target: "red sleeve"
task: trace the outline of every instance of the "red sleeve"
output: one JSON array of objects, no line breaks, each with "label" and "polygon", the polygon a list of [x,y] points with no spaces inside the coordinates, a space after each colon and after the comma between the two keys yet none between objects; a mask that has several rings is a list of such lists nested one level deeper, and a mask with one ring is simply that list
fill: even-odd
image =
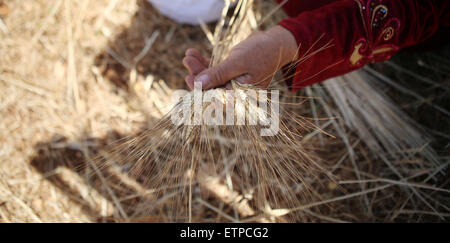
[{"label": "red sleeve", "polygon": [[308,0],[277,0],[275,1],[279,4],[283,4],[283,8],[287,15],[291,17],[297,16],[298,15],[302,12],[306,11],[310,11],[326,5],[333,2],[340,1],[342,0],[312,0],[314,1]]},{"label": "red sleeve", "polygon": [[[294,77],[290,80],[293,91],[301,88],[360,68],[368,63],[387,60],[402,48],[417,44],[431,37],[437,30],[440,24],[450,24],[449,10],[450,6],[450,1],[442,0],[339,0],[310,11],[301,12],[297,17],[285,19],[279,24],[293,33],[299,45],[299,58]],[[299,1],[289,0],[295,2]]]}]

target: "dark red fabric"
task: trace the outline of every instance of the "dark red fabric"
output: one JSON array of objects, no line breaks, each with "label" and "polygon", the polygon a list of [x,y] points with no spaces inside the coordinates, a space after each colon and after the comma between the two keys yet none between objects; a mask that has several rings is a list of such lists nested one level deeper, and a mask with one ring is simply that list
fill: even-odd
[{"label": "dark red fabric", "polygon": [[276,0],[277,3],[282,4],[283,4],[283,8],[287,15],[291,16],[289,17],[294,17],[305,11],[310,11],[316,9],[325,5],[337,1],[335,0],[297,0],[299,1],[293,0]]},{"label": "dark red fabric", "polygon": [[402,48],[418,44],[428,39],[435,34],[439,25],[450,25],[450,1],[442,0],[316,0],[312,1],[304,0],[289,0],[283,7],[291,17],[283,20],[279,24],[289,30],[295,37],[299,45],[299,64],[291,70],[295,75],[290,83],[293,91],[318,82],[356,70],[369,63],[388,59]]}]

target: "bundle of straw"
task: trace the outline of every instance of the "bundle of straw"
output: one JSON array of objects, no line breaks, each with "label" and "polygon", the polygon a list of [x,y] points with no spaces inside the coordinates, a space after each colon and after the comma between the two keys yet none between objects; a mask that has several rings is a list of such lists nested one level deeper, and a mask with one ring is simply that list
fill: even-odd
[{"label": "bundle of straw", "polygon": [[[298,105],[306,101],[299,96],[282,94],[283,102],[279,102],[281,119],[278,135],[271,137],[260,137],[261,125],[252,125],[248,120],[241,126],[173,125],[171,116],[192,107],[195,93],[188,94],[190,102],[180,102],[152,128],[137,137],[121,141],[99,160],[104,168],[118,163],[126,172],[152,191],[155,197],[130,204],[136,216],[150,214],[157,204],[165,202],[165,211],[170,216],[166,221],[200,221],[200,204],[232,222],[249,221],[297,221],[301,215],[295,215],[299,211],[318,216],[307,208],[355,197],[362,197],[361,204],[368,216],[372,215],[371,202],[366,194],[387,189],[393,185],[402,186],[400,193],[406,193],[407,199],[400,207],[400,211],[410,202],[414,207],[431,209],[433,213],[443,219],[438,208],[446,207],[415,183],[427,183],[443,172],[445,166],[428,143],[429,138],[383,92],[376,80],[362,72],[355,72],[306,89],[307,96],[317,97],[326,117],[339,117],[321,124],[314,98],[309,100],[316,120],[315,124],[300,116],[299,108],[289,108],[293,99]],[[211,66],[215,65],[226,57],[230,49],[258,28],[252,6],[253,0],[240,0],[229,18],[230,2],[226,0],[226,7],[214,33],[209,32],[206,25],[201,25],[213,47]],[[313,154],[334,143],[339,143],[330,135],[325,143],[321,129],[333,123],[333,131],[348,151],[330,167],[332,172],[343,167],[347,154],[357,180],[333,182],[331,174],[325,169],[326,163]],[[334,190],[338,185],[359,184],[360,192],[325,200],[317,190],[320,186],[312,184],[317,182],[322,185],[329,181],[328,188]],[[240,109],[233,109],[236,117],[247,111],[257,120],[267,119],[267,113],[249,101]],[[211,196],[224,203],[234,211],[234,215],[230,216],[217,207],[208,202]],[[239,96],[240,91],[259,91],[255,87],[239,85],[233,81],[234,99],[246,99]],[[214,90],[222,99],[211,101],[217,106],[226,106],[230,97],[224,89]],[[311,56],[330,46],[330,43],[300,58],[295,64],[300,64]],[[320,144],[311,149],[305,143],[318,133]],[[425,186],[429,190],[446,191],[432,186]],[[381,182],[388,183],[378,187],[369,187]],[[374,170],[369,173],[364,173],[362,167]],[[274,75],[271,87],[278,83]],[[267,104],[275,103],[268,95]],[[186,117],[194,118],[195,114],[191,113]],[[412,164],[406,161],[423,161]],[[399,215],[393,212],[392,220]],[[327,220],[336,220],[321,215]],[[343,173],[340,177],[346,178],[347,174]],[[419,177],[425,173],[427,178]]]},{"label": "bundle of straw", "polygon": [[[193,203],[204,202],[196,193],[197,185],[228,203],[236,211],[234,221],[242,217],[255,216],[257,212],[264,215],[273,216],[277,214],[276,208],[292,208],[298,206],[300,200],[311,195],[308,181],[320,174],[326,175],[325,170],[318,165],[302,143],[302,134],[315,128],[313,124],[296,114],[282,108],[280,114],[279,132],[273,137],[262,137],[260,131],[262,126],[253,124],[247,119],[245,124],[229,126],[221,125],[174,125],[171,118],[175,112],[190,110],[189,118],[194,117],[192,110],[193,103],[180,102],[153,127],[136,138],[129,139],[113,146],[108,154],[99,159],[103,169],[113,164],[128,165],[128,174],[138,179],[145,187],[156,189],[167,188],[160,191],[160,196],[169,195],[175,200],[168,213],[173,217],[169,221],[179,221],[184,219],[180,212],[187,213],[188,222],[193,220]],[[225,57],[233,46],[246,38],[257,26],[252,8],[253,0],[239,0],[230,18],[226,18],[230,8],[230,1],[226,1],[222,18],[218,24],[214,34],[209,34],[213,47],[211,66],[216,64]],[[266,113],[249,100],[243,107],[232,109],[236,117],[248,113],[257,120],[266,119]],[[230,98],[224,89],[214,90],[225,99],[217,101],[215,105],[224,106],[228,103]],[[256,88],[234,85],[234,99],[240,99],[240,91],[258,90]],[[141,208],[134,205],[142,216],[146,210],[152,210],[151,203],[147,201]],[[269,105],[273,102],[270,97],[264,97]],[[188,94],[193,97],[194,93]]]}]

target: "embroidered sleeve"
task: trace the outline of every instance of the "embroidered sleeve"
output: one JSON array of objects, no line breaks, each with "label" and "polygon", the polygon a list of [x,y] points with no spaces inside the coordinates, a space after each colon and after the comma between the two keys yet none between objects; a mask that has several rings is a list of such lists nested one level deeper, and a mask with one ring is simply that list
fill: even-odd
[{"label": "embroidered sleeve", "polygon": [[356,66],[361,66],[370,62],[382,61],[390,58],[393,54],[399,50],[399,46],[394,42],[391,41],[398,33],[401,26],[401,21],[396,17],[391,16],[388,6],[382,4],[382,0],[371,0],[367,1],[361,0],[356,0],[361,17],[361,22],[363,27],[364,35],[359,38],[354,45],[353,51],[349,59],[351,65]]},{"label": "embroidered sleeve", "polygon": [[449,1],[433,0],[338,0],[313,10],[300,13],[297,17],[289,18],[282,21],[280,25],[291,31],[299,44],[299,59],[295,70],[290,70],[296,73],[291,81],[292,90],[295,90],[360,68],[369,63],[387,60],[402,48],[420,43],[429,38],[436,32],[440,24],[448,24],[449,8]]}]

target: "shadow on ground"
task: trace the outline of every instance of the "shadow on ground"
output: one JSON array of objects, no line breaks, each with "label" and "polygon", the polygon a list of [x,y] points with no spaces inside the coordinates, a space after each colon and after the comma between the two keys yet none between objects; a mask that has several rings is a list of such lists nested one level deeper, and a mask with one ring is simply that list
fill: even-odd
[{"label": "shadow on ground", "polygon": [[[172,89],[180,89],[187,88],[184,81],[185,74],[187,75],[181,61],[187,48],[194,47],[206,53],[208,44],[204,34],[200,27],[180,25],[162,16],[147,1],[141,0],[138,3],[138,10],[132,18],[129,26],[121,30],[97,56],[94,60],[94,64],[106,80],[112,82],[117,89],[123,91],[131,98],[134,94],[130,85],[130,72],[134,69],[141,78],[151,74],[156,80],[162,79]],[[135,134],[122,134],[112,130],[108,136],[101,138],[96,138],[85,134],[79,141],[69,141],[63,137],[56,134],[51,140],[37,144],[35,148],[37,152],[35,157],[31,158],[31,164],[49,181],[67,195],[75,203],[81,206],[84,212],[95,221],[120,221],[137,212],[131,205],[136,205],[136,201],[142,199],[131,195],[136,192],[136,187],[142,187],[139,182],[139,178],[126,178],[129,182],[124,182],[124,178],[119,178],[117,173],[109,174],[107,170],[101,170],[102,176],[97,173],[93,160],[99,155],[99,151],[106,150],[109,145],[120,139],[137,137],[142,132],[146,130],[145,126],[141,131]],[[106,217],[107,212],[104,212],[83,193],[91,194],[92,189],[116,208],[118,199],[131,198],[120,202],[120,207],[113,217]],[[146,43],[156,32],[158,37],[149,50],[135,63],[136,56],[141,55]],[[66,169],[76,173],[83,183],[71,181],[59,171]],[[163,218],[164,214],[160,216],[133,220],[150,222],[155,221],[169,221]],[[86,184],[89,188],[84,192],[74,184]],[[108,184],[113,185],[106,189],[102,181],[104,177],[108,179]],[[146,125],[155,123],[155,118],[147,117]],[[149,188],[139,188],[144,190]]]}]

